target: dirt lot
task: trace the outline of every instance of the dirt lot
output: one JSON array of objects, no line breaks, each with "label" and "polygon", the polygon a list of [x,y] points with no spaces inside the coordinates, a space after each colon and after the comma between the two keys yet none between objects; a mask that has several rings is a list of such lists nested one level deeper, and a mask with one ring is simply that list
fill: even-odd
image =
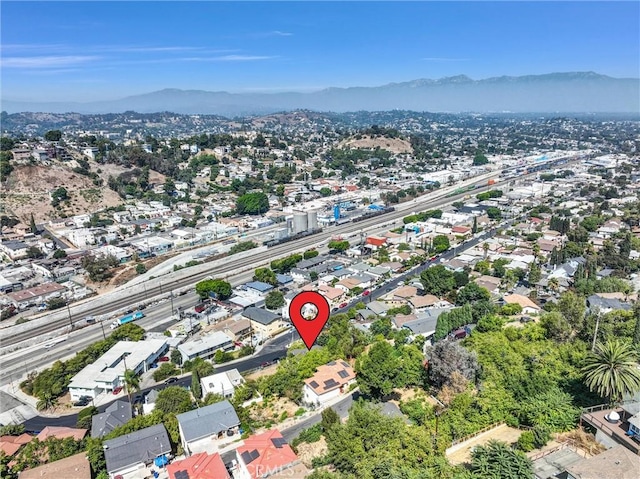
[{"label": "dirt lot", "polygon": [[377,147],[390,151],[397,154],[402,153],[412,153],[413,149],[408,141],[396,138],[373,138],[365,136],[360,139],[351,139],[340,142],[339,147],[343,147],[347,146],[353,148],[373,149]]},{"label": "dirt lot", "polygon": [[476,446],[485,444],[492,440],[496,440],[511,444],[517,442],[522,431],[503,424],[462,443],[462,448],[450,453],[447,453],[447,457],[450,462],[455,465],[463,463],[469,462],[471,458],[471,450]]},{"label": "dirt lot", "polygon": [[304,465],[311,468],[311,464],[313,459],[325,455],[328,449],[326,441],[323,435],[319,441],[312,443],[301,443],[298,447],[298,456]]},{"label": "dirt lot", "polygon": [[277,369],[277,364],[273,364],[273,365],[257,370],[246,376],[246,380],[256,380],[261,377],[266,376],[274,375]]},{"label": "dirt lot", "polygon": [[[9,176],[0,196],[7,212],[16,216],[27,223],[32,212],[37,223],[65,215],[69,216],[91,212],[111,206],[119,205],[123,202],[117,194],[105,186],[99,187],[93,184],[91,178],[73,172],[68,168],[55,163],[49,166],[16,166]],[[51,204],[49,193],[59,187],[66,187],[70,200],[62,204],[60,209],[56,210]]]},{"label": "dirt lot", "polygon": [[253,405],[251,409],[251,416],[258,421],[271,421],[275,423],[280,422],[281,418],[286,411],[288,417],[293,417],[295,413],[300,407],[287,398],[280,398],[276,401],[267,401]]}]

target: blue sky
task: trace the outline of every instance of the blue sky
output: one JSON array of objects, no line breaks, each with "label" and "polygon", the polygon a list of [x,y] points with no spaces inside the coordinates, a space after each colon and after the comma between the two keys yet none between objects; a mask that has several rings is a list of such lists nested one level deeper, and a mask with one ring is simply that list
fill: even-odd
[{"label": "blue sky", "polygon": [[334,86],[373,86],[393,82],[466,74],[475,79],[506,75],[538,74],[562,71],[592,71],[617,77],[640,77],[640,2],[634,2],[425,2],[320,2],[180,2],[11,2],[1,1],[1,62],[2,98],[16,100],[86,101],[113,99],[167,88],[242,91],[302,91]]}]

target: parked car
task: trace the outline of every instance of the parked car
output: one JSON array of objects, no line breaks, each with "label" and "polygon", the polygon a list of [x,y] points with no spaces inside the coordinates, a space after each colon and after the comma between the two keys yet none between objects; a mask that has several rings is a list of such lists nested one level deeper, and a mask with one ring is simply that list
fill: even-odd
[{"label": "parked car", "polygon": [[113,390],[113,394],[115,395],[119,394],[122,391],[123,387],[121,386],[119,386],[114,389]]},{"label": "parked car", "polygon": [[97,321],[96,320],[94,316],[89,316],[85,317],[85,322],[88,324],[93,324]]},{"label": "parked car", "polygon": [[532,318],[528,316],[524,316],[520,318],[520,322],[523,323],[527,323],[533,321],[533,318]]},{"label": "parked car", "polygon": [[157,360],[160,362],[166,362],[170,361],[170,358],[166,356],[162,357],[161,357]]},{"label": "parked car", "polygon": [[164,381],[164,384],[170,384],[174,383],[178,381],[178,378],[176,377],[170,377]]},{"label": "parked car", "polygon": [[370,295],[371,292],[369,290],[365,290],[364,292],[363,290],[362,296],[366,296]]},{"label": "parked car", "polygon": [[83,407],[87,405],[92,402],[92,397],[88,396],[81,396],[77,401],[73,403],[73,406],[82,407]]},{"label": "parked car", "polygon": [[343,302],[345,303],[341,303],[339,306],[339,309],[342,309],[347,307],[348,303],[347,302]]}]

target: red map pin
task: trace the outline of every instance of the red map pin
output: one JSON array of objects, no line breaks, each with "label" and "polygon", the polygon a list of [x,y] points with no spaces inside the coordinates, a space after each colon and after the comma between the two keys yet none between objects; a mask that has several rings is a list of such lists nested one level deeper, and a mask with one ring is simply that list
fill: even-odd
[{"label": "red map pin", "polygon": [[308,349],[312,349],[311,348],[328,320],[330,313],[330,307],[326,298],[317,292],[309,291],[300,293],[293,298],[289,307],[289,315],[292,322]]}]

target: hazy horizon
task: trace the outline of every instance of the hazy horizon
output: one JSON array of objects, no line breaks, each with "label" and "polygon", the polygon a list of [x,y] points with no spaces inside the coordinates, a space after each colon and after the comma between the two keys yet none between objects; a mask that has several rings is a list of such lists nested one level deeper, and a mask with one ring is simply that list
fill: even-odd
[{"label": "hazy horizon", "polygon": [[636,2],[496,2],[411,2],[407,3],[373,2],[336,3],[332,2],[236,2],[3,2],[1,26],[2,100],[41,102],[84,102],[109,101],[166,89],[201,90],[212,92],[253,93],[313,92],[328,88],[371,87],[420,79],[434,79],[464,75],[476,80],[505,76],[537,75],[558,72],[592,72],[617,78],[637,78],[640,70],[640,5]]}]

